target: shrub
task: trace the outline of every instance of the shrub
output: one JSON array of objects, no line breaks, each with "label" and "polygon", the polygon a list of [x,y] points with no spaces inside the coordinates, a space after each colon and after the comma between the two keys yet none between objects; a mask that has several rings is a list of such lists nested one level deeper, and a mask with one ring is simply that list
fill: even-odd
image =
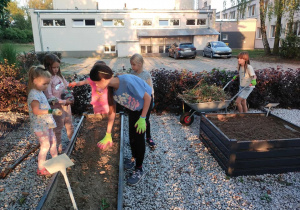
[{"label": "shrub", "polygon": [[6,43],[2,45],[0,51],[0,56],[3,60],[6,59],[9,64],[15,64],[17,60],[16,59],[17,53],[16,48],[13,44],[7,43]]},{"label": "shrub", "polygon": [[25,30],[24,31],[25,35],[26,33],[26,39],[27,37],[26,42],[33,42],[33,34],[32,30],[27,29]]},{"label": "shrub", "polygon": [[291,35],[287,35],[285,39],[281,39],[281,46],[280,51],[279,53],[281,57],[288,58],[300,58],[300,38],[297,36],[293,34],[289,34]]},{"label": "shrub", "polygon": [[24,112],[28,110],[27,104],[27,100],[26,87],[22,78],[16,79],[21,76],[20,75],[19,70],[15,65],[9,65],[5,60],[5,63],[0,63],[0,111],[17,111]]},{"label": "shrub", "polygon": [[43,64],[43,62],[45,55],[49,54],[50,53],[57,55],[59,58],[60,60],[62,58],[61,53],[57,52],[38,52],[37,54],[37,58],[40,63]]},{"label": "shrub", "polygon": [[34,65],[38,65],[39,63],[38,58],[37,60],[37,56],[34,50],[32,50],[32,51],[20,53],[17,57],[17,60],[19,64],[22,68],[23,69],[26,71],[32,66]]},{"label": "shrub", "polygon": [[10,40],[18,42],[23,43],[27,42],[27,36],[25,32],[24,31],[17,28],[6,28],[4,32],[4,39]]}]

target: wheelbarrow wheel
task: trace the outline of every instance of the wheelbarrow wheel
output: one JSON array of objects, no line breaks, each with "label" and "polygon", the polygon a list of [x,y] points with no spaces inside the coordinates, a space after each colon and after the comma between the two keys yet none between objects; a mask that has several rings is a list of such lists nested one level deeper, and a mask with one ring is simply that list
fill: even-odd
[{"label": "wheelbarrow wheel", "polygon": [[194,119],[194,116],[190,116],[193,114],[190,112],[186,112],[182,114],[180,118],[180,123],[185,126],[189,126],[193,123]]}]

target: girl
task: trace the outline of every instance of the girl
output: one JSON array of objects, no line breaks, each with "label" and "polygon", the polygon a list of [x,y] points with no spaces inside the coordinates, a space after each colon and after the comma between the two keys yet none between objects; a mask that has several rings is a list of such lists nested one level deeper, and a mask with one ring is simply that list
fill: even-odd
[{"label": "girl", "polygon": [[250,63],[249,56],[248,52],[240,52],[238,56],[238,71],[240,79],[240,90],[246,86],[250,86],[248,87],[247,87],[239,94],[237,100],[236,98],[236,102],[238,109],[240,113],[244,112],[245,113],[248,111],[247,107],[247,103],[246,101],[248,97],[255,87],[256,83],[256,76],[252,66],[250,66]]},{"label": "girl", "polygon": [[152,107],[149,108],[152,109],[148,112],[149,114],[146,118],[146,127],[147,125],[146,132],[146,141],[150,147],[151,149],[155,149],[155,147],[156,145],[151,137],[150,126],[150,122],[149,120],[151,111],[154,106],[154,90],[153,85],[152,78],[149,72],[143,70],[143,65],[144,61],[143,57],[139,54],[135,54],[130,58],[130,62],[132,69],[132,70],[130,73],[139,77],[145,81],[152,89],[152,91],[153,103],[151,103]]},{"label": "girl", "polygon": [[50,148],[50,153],[52,157],[57,157],[56,140],[53,130],[56,126],[56,124],[52,116],[53,115],[62,115],[61,111],[57,109],[51,110],[46,97],[43,92],[47,89],[47,87],[50,82],[51,74],[42,66],[32,66],[29,71],[28,92],[28,99],[27,101],[29,109],[29,113],[31,128],[35,134],[38,138],[40,145],[40,151],[38,157],[38,164],[37,175],[51,175],[43,166],[44,161],[45,162],[47,154]]},{"label": "girl", "polygon": [[145,174],[142,167],[145,151],[145,141],[146,121],[146,117],[149,111],[151,100],[151,93],[152,91],[150,86],[140,78],[133,75],[126,74],[113,77],[113,72],[108,66],[97,64],[90,71],[90,79],[95,82],[97,87],[101,89],[104,89],[108,87],[108,102],[111,107],[109,111],[108,120],[107,132],[104,138],[97,143],[101,150],[108,145],[112,145],[111,131],[115,116],[115,107],[113,99],[122,106],[123,106],[129,109],[129,136],[133,159],[132,164],[136,161],[136,165],[134,171],[127,181],[131,185],[137,184],[142,179]]},{"label": "girl", "polygon": [[63,149],[62,144],[61,136],[61,132],[64,126],[65,126],[69,140],[71,139],[74,130],[72,122],[71,106],[69,105],[73,102],[69,99],[63,100],[61,96],[63,92],[68,86],[68,82],[64,78],[61,73],[60,68],[60,59],[54,54],[47,54],[44,59],[44,65],[51,74],[52,75],[50,83],[48,87],[45,91],[45,94],[48,99],[56,98],[56,103],[51,105],[52,108],[58,109],[62,111],[62,116],[54,116],[55,121],[58,126],[53,130],[56,136],[58,148],[58,152],[61,153]]},{"label": "girl", "polygon": [[[108,90],[107,88],[103,89],[101,89],[97,88],[96,83],[89,78],[86,79],[86,80],[75,82],[70,83],[69,86],[69,87],[73,88],[76,86],[80,86],[88,84],[91,86],[92,91],[91,98],[91,102],[90,102],[93,106],[94,114],[108,114],[109,110],[109,107],[107,98]],[[98,64],[106,65],[106,63],[102,61],[98,61],[93,65]]]}]

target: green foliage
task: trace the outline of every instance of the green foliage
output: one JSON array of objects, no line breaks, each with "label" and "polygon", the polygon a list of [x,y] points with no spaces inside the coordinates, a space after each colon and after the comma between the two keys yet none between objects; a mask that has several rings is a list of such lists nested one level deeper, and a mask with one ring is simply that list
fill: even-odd
[{"label": "green foliage", "polygon": [[4,28],[8,27],[10,22],[9,19],[9,13],[6,7],[7,7],[7,6],[10,1],[11,0],[1,0],[0,3],[0,28]]},{"label": "green foliage", "polygon": [[6,59],[9,64],[14,64],[16,63],[16,59],[17,55],[16,49],[14,45],[9,43],[6,43],[2,45],[0,49],[0,56],[1,60],[2,60]]},{"label": "green foliage", "polygon": [[105,200],[107,199],[103,199],[102,198],[101,203],[100,209],[103,210],[104,210],[110,207],[109,203]]},{"label": "green foliage", "polygon": [[266,193],[264,194],[259,198],[262,200],[264,200],[268,202],[268,203],[272,201],[272,198]]},{"label": "green foliage", "polygon": [[280,51],[279,53],[281,57],[292,59],[293,58],[300,58],[300,38],[297,36],[293,34],[288,34],[285,39],[281,39],[281,46]]},{"label": "green foliage", "polygon": [[24,29],[31,30],[31,23],[30,21],[25,19],[23,15],[19,14],[15,14],[17,15],[12,16],[13,21],[11,25],[12,28],[17,28],[21,30],[26,30]]}]

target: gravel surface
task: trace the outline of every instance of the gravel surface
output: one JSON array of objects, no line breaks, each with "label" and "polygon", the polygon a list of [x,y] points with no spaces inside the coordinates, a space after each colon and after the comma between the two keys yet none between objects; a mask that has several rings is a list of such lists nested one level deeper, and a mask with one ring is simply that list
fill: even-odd
[{"label": "gravel surface", "polygon": [[[223,171],[198,138],[199,117],[195,116],[195,122],[190,127],[183,127],[179,122],[180,116],[166,113],[162,115],[151,115],[151,122],[152,137],[158,145],[153,152],[147,147],[144,165],[144,169],[147,173],[144,179],[137,186],[129,186],[125,184],[124,193],[124,209],[259,209],[300,209],[300,173],[296,172],[271,175],[243,176],[232,178],[227,177]],[[50,179],[36,176],[38,150],[27,158],[11,173],[4,179],[0,179],[0,209],[35,209]],[[2,157],[0,166],[1,170],[14,160],[21,156],[24,151],[22,149],[23,145],[34,144],[38,143],[34,135],[30,133],[28,120],[26,118],[24,124],[16,130],[8,134],[1,142],[5,142],[14,136],[20,136],[15,141],[15,148]],[[272,113],[300,126],[300,110],[275,109]],[[127,117],[125,117],[125,157],[130,157],[130,152],[128,140]],[[75,127],[79,121],[79,117],[73,117]],[[67,138],[64,131],[63,138],[67,144]],[[130,173],[126,171],[124,181]],[[1,119],[9,113],[1,115]]]}]

